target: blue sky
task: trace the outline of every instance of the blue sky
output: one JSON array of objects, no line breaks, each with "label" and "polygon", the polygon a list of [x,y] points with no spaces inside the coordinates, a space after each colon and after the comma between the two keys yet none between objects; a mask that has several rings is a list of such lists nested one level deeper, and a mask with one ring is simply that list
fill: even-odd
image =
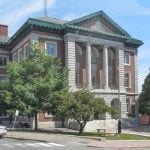
[{"label": "blue sky", "polygon": [[[150,0],[94,0],[48,0],[48,15],[51,17],[63,19],[67,20],[71,20],[97,11],[102,10],[106,13],[116,22],[127,31],[130,35],[143,41],[144,45],[139,48],[138,53],[138,67],[139,91],[141,90],[141,86],[146,75],[148,74],[150,66]],[[43,16],[43,0],[14,0],[16,1],[8,0],[0,0],[0,24],[9,24],[9,36],[12,36],[17,30],[29,17],[32,18],[39,17]]]}]

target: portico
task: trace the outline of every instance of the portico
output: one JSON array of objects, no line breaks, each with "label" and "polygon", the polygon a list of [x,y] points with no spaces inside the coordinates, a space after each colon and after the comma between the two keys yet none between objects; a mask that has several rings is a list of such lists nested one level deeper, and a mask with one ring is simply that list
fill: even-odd
[{"label": "portico", "polygon": [[[65,40],[65,45],[68,45],[65,49],[66,59],[66,65],[72,63],[72,64],[69,69],[69,77],[70,81],[72,81],[69,85],[72,90],[74,90],[74,88],[78,88],[99,89],[107,89],[118,90],[118,74],[122,71],[123,73],[123,65],[124,57],[119,55],[121,55],[120,51],[120,45],[123,47],[120,43],[109,43],[108,41],[104,40],[102,40],[90,37],[90,40],[85,41],[86,38],[89,38],[78,35],[68,34],[64,36]],[[83,72],[79,72],[81,77],[82,75],[84,79],[80,80],[82,84],[78,82],[80,86],[77,85],[76,78],[77,72],[76,74],[76,69],[83,70],[81,71],[86,70],[86,75],[87,76],[83,76]],[[93,86],[94,78],[93,76],[93,83],[92,80],[92,71],[94,72],[95,70],[96,74],[96,80],[97,85]],[[79,64],[83,64],[82,66],[76,65],[76,60],[79,59]],[[79,52],[81,54],[75,54]],[[119,59],[120,56],[122,60]],[[85,55],[86,56],[81,56],[81,55]],[[118,48],[116,45],[118,44]],[[80,60],[79,58],[75,57],[80,57]],[[119,83],[123,84],[122,82]],[[69,40],[72,39],[72,41]],[[84,85],[83,83],[84,80]],[[85,75],[85,71],[84,74]]]}]

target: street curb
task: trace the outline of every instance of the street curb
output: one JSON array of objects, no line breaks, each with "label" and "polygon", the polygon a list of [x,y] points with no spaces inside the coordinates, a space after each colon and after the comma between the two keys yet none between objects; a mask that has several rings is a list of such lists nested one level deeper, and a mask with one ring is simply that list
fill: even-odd
[{"label": "street curb", "polygon": [[22,138],[18,137],[5,136],[5,138],[15,139],[20,140],[28,140],[35,141],[46,142],[50,142],[47,140],[36,139],[30,138],[24,138],[20,137]]},{"label": "street curb", "polygon": [[[97,137],[83,136],[70,135],[64,134],[55,134],[58,135],[63,136],[61,135],[65,136],[78,138],[91,139],[91,140],[102,141],[106,139],[102,137]],[[19,137],[12,136],[6,135],[6,137],[12,138],[10,137],[15,138],[19,138]],[[33,140],[31,138],[22,138],[24,139],[30,139]],[[13,133],[13,130],[9,130],[9,131]],[[21,132],[25,132],[26,131],[22,131],[20,132],[19,130],[20,134]],[[34,132],[37,133],[39,132]],[[41,132],[40,134],[42,134]],[[37,140],[36,138],[35,140]],[[17,132],[18,132],[19,131],[17,131]],[[30,133],[30,132],[29,131],[29,133]],[[43,134],[44,134],[44,133],[43,132]],[[45,139],[45,141],[46,141],[46,140]],[[20,139],[21,139],[21,138],[20,138]]]},{"label": "street curb", "polygon": [[112,149],[116,148],[114,149],[118,148],[116,149],[129,148],[133,148],[131,149],[135,148],[139,148],[137,149],[142,148],[150,148],[150,146],[136,147],[130,147],[132,146],[126,147],[118,147],[120,146],[116,147],[107,147],[99,146],[95,146],[87,145],[87,147],[96,148],[106,148],[109,149],[107,148]]}]

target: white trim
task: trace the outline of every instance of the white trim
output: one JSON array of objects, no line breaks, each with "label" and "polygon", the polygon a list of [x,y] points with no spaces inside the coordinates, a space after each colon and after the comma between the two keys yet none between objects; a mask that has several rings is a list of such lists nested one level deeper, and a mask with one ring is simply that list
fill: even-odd
[{"label": "white trim", "polygon": [[[18,62],[18,52],[19,51],[15,51],[12,55],[12,61],[14,61]],[[17,57],[17,59],[14,59],[14,55],[16,55]]]},{"label": "white trim", "polygon": [[23,41],[21,41],[17,44],[16,45],[12,50],[11,53],[13,53],[19,49],[19,48],[25,44],[27,44],[27,41],[32,38],[33,34],[34,33],[30,33],[30,34],[26,36],[26,37],[21,40]]},{"label": "white trim", "polygon": [[113,47],[119,49],[117,48],[124,50],[122,49],[126,49],[124,47],[124,43],[113,41],[103,39],[99,38],[95,38],[90,36],[87,36],[79,35],[77,34],[68,33],[64,35],[64,41],[65,41],[69,39],[74,39],[75,41],[84,42],[91,41],[92,44],[96,44],[100,45],[98,44],[103,45],[107,45],[109,47]]},{"label": "white trim", "polygon": [[[6,64],[7,66],[7,64],[9,61],[9,56],[5,55],[1,55],[0,53],[0,57],[2,57],[6,58]],[[2,66],[0,66],[0,68],[6,68],[6,66]]]},{"label": "white trim", "polygon": [[[29,56],[26,57],[26,52],[25,48],[30,46],[29,45],[27,42],[23,47],[24,55],[24,59],[28,58]],[[29,52],[30,54],[30,49]]]},{"label": "white trim", "polygon": [[62,41],[62,38],[61,37],[57,37],[48,35],[44,35],[46,33],[42,32],[41,32],[43,35],[37,33],[32,33],[32,36],[36,36],[40,38],[44,38],[50,40],[58,40]]},{"label": "white trim", "polygon": [[[45,52],[47,55],[49,53],[46,53],[47,51],[47,43],[50,44],[51,44],[55,45],[55,49],[56,48],[54,57],[57,57],[57,42],[49,41],[45,41]],[[49,55],[52,56],[54,55]]]},{"label": "white trim", "polygon": [[8,53],[6,50],[0,49],[0,53],[6,54],[10,54],[9,50]]},{"label": "white trim", "polygon": [[[18,50],[18,61],[21,61],[22,60],[22,56],[21,56],[21,58],[19,57],[19,53],[21,53],[22,50],[22,48],[21,48]],[[21,55],[22,55],[22,54]]]}]

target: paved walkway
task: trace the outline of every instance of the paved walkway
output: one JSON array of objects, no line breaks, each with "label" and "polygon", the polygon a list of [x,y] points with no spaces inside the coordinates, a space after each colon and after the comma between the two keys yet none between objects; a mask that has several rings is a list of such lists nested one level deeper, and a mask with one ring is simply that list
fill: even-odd
[{"label": "paved walkway", "polygon": [[[24,132],[12,131],[8,131],[7,137],[11,138],[24,139],[35,140],[49,142],[56,142],[61,144],[65,144],[74,142],[81,143],[85,143],[87,146],[92,147],[97,147],[102,148],[100,147],[115,148],[121,148],[126,147],[137,148],[146,147],[150,148],[150,141],[115,141],[107,140],[107,141],[98,137],[94,138],[88,137],[80,137],[71,135],[55,134],[40,133],[30,132]],[[150,128],[144,129],[146,128],[141,128],[137,129],[123,130],[123,132],[134,134],[139,134],[145,136],[149,136],[150,138]],[[72,131],[68,129],[64,129],[60,128],[62,129],[56,129],[64,132]],[[55,128],[54,130],[56,130]]]}]

